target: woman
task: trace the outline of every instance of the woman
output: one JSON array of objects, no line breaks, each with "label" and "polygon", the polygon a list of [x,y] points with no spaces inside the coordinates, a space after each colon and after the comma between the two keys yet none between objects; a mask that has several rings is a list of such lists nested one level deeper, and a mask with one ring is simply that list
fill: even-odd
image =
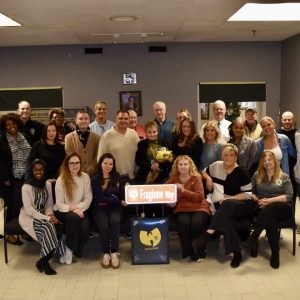
[{"label": "woman", "polygon": [[179,135],[173,140],[172,144],[172,148],[173,154],[175,158],[180,155],[187,155],[191,157],[198,170],[199,170],[200,166],[200,158],[202,150],[202,145],[203,145],[202,141],[200,137],[197,133],[196,128],[194,121],[190,120],[191,119],[184,118],[180,124],[179,131]]},{"label": "woman", "polygon": [[231,267],[236,268],[240,265],[242,258],[238,234],[238,225],[240,221],[247,220],[251,220],[254,211],[255,205],[251,198],[251,179],[248,170],[237,165],[238,150],[236,146],[232,144],[226,144],[222,146],[222,161],[218,161],[210,165],[205,171],[204,176],[205,176],[208,190],[213,190],[212,194],[208,197],[217,209],[208,228],[207,232],[209,236],[213,234],[217,231],[224,235],[225,247],[225,252],[227,255],[233,252],[233,258],[231,262]]},{"label": "woman", "polygon": [[22,187],[22,196],[23,206],[20,211],[19,222],[24,231],[28,233],[33,239],[39,242],[41,246],[40,257],[36,264],[37,269],[41,272],[45,272],[46,275],[54,275],[58,273],[49,265],[49,261],[52,257],[55,251],[62,255],[64,254],[64,249],[65,249],[61,235],[61,231],[58,224],[59,222],[53,214],[53,206],[51,184],[46,182],[45,173],[45,163],[41,160],[37,159],[32,162],[32,176]]},{"label": "woman", "polygon": [[57,131],[57,140],[60,144],[64,145],[65,141],[65,136],[69,133],[75,130],[75,125],[73,124],[64,122],[64,110],[60,108],[54,108],[49,111],[49,119],[56,125]]},{"label": "woman", "polygon": [[206,247],[204,243],[202,243],[201,247],[197,247],[193,248],[192,243],[197,239],[204,239],[205,235],[205,229],[210,217],[209,203],[205,199],[202,182],[202,177],[197,173],[195,164],[189,156],[185,155],[181,155],[176,158],[172,168],[172,177],[166,182],[170,184],[176,184],[178,193],[177,196],[177,202],[174,211],[178,233],[182,251],[182,258],[190,257],[197,262],[201,262],[206,256]]},{"label": "woman", "polygon": [[217,126],[214,121],[209,121],[204,125],[203,130],[203,139],[202,152],[200,156],[200,170],[203,170],[211,164],[216,161],[221,160],[221,151],[222,145],[218,142],[219,140],[220,132]]},{"label": "woman", "polygon": [[[0,122],[0,126],[2,130],[2,134],[0,138],[0,197],[3,198],[8,209],[7,216],[8,221],[19,216],[21,205],[22,207],[21,188],[26,178],[27,180],[29,173],[28,162],[28,158],[31,148],[29,144],[23,135],[19,131],[20,126],[22,125],[18,115],[11,113],[1,117]],[[8,236],[8,242],[19,245],[22,244],[15,236]]]},{"label": "woman", "polygon": [[123,196],[122,189],[120,182],[120,175],[116,170],[115,159],[110,153],[106,153],[101,156],[97,166],[98,174],[93,177],[91,181],[93,196],[93,209],[94,221],[99,231],[101,247],[104,255],[103,256],[101,264],[103,268],[107,268],[111,267],[117,269],[120,265],[119,257],[118,257],[121,214],[121,200]]},{"label": "woman", "polygon": [[42,159],[46,164],[45,177],[52,185],[53,194],[55,203],[55,196],[54,191],[55,183],[59,173],[59,169],[64,159],[65,155],[65,151],[64,146],[58,143],[58,134],[57,129],[55,123],[51,122],[44,127],[41,140],[35,143],[31,150],[30,157],[30,162],[37,158]]},{"label": "woman", "polygon": [[156,123],[153,121],[148,121],[145,125],[145,132],[146,130],[147,139],[142,140],[138,142],[138,147],[135,158],[136,163],[139,168],[135,179],[137,184],[161,183],[165,182],[168,178],[172,167],[172,162],[169,160],[160,161],[156,160],[156,154],[158,150],[166,145],[159,144],[158,139],[158,129]]},{"label": "woman", "polygon": [[276,125],[274,121],[271,117],[266,116],[261,119],[260,124],[262,128],[262,132],[263,136],[256,141],[258,147],[258,151],[260,154],[267,150],[273,152],[275,155],[276,159],[280,162],[281,168],[284,173],[289,174],[289,155],[296,160],[296,151],[292,144],[287,136],[283,134],[279,134],[275,132]]},{"label": "woman", "polygon": [[73,252],[76,257],[81,257],[83,244],[88,239],[89,233],[89,221],[86,213],[85,212],[90,206],[92,199],[91,185],[89,176],[85,173],[81,171],[81,160],[78,154],[74,152],[68,155],[64,160],[61,167],[59,176],[56,182],[55,190],[56,194],[56,203],[54,207],[55,215],[60,222],[63,223],[64,228],[64,232],[66,235],[66,251],[64,256],[59,259],[61,263],[71,264],[72,262]]},{"label": "woman", "polygon": [[293,188],[288,174],[282,172],[278,161],[276,158],[274,153],[270,151],[265,151],[260,158],[258,170],[252,177],[252,199],[257,202],[259,209],[259,213],[254,226],[254,229],[249,239],[249,243],[251,247],[256,247],[258,239],[262,231],[265,229],[272,253],[271,255],[270,264],[272,268],[278,269],[280,265],[279,256],[279,231],[278,222],[285,219],[292,217],[292,202]]},{"label": "woman", "polygon": [[180,125],[183,120],[183,119],[187,119],[192,120],[192,118],[190,112],[185,108],[183,108],[179,110],[176,115],[176,118],[173,130],[173,134],[174,138],[179,135],[180,129]]},{"label": "woman", "polygon": [[242,118],[238,117],[232,121],[229,127],[229,132],[230,138],[229,142],[237,146],[238,150],[238,157],[237,161],[238,165],[245,168],[249,170],[250,174],[253,174],[256,168],[256,163],[258,162],[259,156],[257,146],[254,139],[250,138],[245,135],[245,126],[244,122]]}]

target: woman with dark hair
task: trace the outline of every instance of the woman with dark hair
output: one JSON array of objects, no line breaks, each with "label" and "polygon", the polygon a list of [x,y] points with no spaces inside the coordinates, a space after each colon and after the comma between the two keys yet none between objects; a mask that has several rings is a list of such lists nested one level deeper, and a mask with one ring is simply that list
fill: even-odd
[{"label": "woman with dark hair", "polygon": [[232,121],[229,127],[230,142],[238,147],[238,156],[237,161],[238,165],[245,168],[249,170],[250,174],[253,174],[257,166],[257,163],[259,158],[258,149],[254,139],[246,136],[245,128],[245,124],[242,118],[238,117]]},{"label": "woman with dark hair", "polygon": [[196,239],[204,242],[205,234],[205,229],[209,220],[211,215],[208,202],[206,201],[203,188],[201,175],[197,172],[196,167],[192,159],[186,155],[181,155],[176,158],[172,168],[171,178],[166,182],[170,184],[176,184],[178,193],[177,196],[177,202],[174,209],[175,218],[182,251],[182,258],[190,257],[197,262],[201,262],[206,256],[206,246],[203,242],[201,246],[193,248],[193,243]]},{"label": "woman with dark hair", "polygon": [[202,140],[197,133],[195,124],[193,120],[185,118],[181,122],[179,128],[179,136],[175,137],[172,143],[172,148],[173,154],[175,158],[180,155],[186,155],[190,156],[199,171],[200,165],[200,158],[202,150],[202,144],[203,146]]},{"label": "woman with dark hair", "polygon": [[52,257],[55,251],[62,255],[64,254],[65,247],[64,245],[60,228],[58,224],[59,222],[53,214],[53,206],[51,186],[49,182],[46,182],[46,179],[44,175],[45,169],[45,163],[39,159],[35,159],[32,164],[32,175],[28,181],[22,186],[22,196],[23,206],[21,209],[19,217],[19,222],[24,231],[25,231],[35,240],[39,242],[41,246],[40,257],[36,264],[37,269],[41,272],[45,272],[46,275],[55,275],[56,271],[51,268],[49,261]]},{"label": "woman with dark hair", "polygon": [[34,144],[31,150],[30,155],[30,162],[37,158],[42,159],[46,164],[45,177],[52,185],[54,190],[55,183],[59,173],[59,169],[65,157],[65,151],[64,146],[58,143],[58,135],[57,128],[54,122],[50,122],[49,124],[45,125],[43,131],[42,135],[42,139]]},{"label": "woman with dark hair", "polygon": [[[11,113],[1,117],[0,122],[0,126],[2,130],[2,134],[0,138],[0,195],[4,200],[8,210],[7,216],[8,220],[19,216],[21,205],[22,207],[21,188],[25,180],[29,177],[28,159],[31,147],[23,135],[19,131],[20,126],[22,125],[18,115]],[[8,236],[8,242],[15,244],[23,244],[14,236]]]},{"label": "woman with dark hair", "polygon": [[285,219],[292,217],[292,202],[293,188],[288,174],[282,172],[278,161],[276,158],[274,153],[270,151],[265,151],[261,156],[258,169],[252,178],[252,199],[259,205],[259,213],[256,221],[254,225],[254,229],[249,239],[250,248],[257,247],[257,242],[262,231],[265,229],[272,253],[271,255],[270,264],[272,268],[278,269],[280,265],[279,256],[279,229],[278,222]]},{"label": "woman with dark hair", "polygon": [[91,181],[93,196],[93,209],[94,221],[99,231],[101,248],[103,252],[103,256],[101,264],[104,268],[119,268],[120,264],[119,257],[118,258],[121,212],[121,199],[123,199],[123,189],[120,182],[120,175],[116,170],[115,159],[110,153],[106,153],[101,156],[99,161],[97,164],[97,168],[98,174],[93,177]]},{"label": "woman with dark hair", "polygon": [[173,136],[175,137],[179,135],[180,131],[180,125],[183,120],[184,119],[188,119],[192,120],[192,117],[189,111],[185,108],[182,108],[177,112],[176,117],[175,123],[173,129]]},{"label": "woman with dark hair", "polygon": [[56,182],[55,190],[56,194],[56,203],[54,207],[55,215],[60,222],[63,223],[64,229],[66,236],[66,250],[65,255],[60,258],[61,263],[71,264],[72,262],[73,252],[76,257],[81,257],[83,244],[88,240],[89,234],[89,221],[86,212],[90,205],[92,200],[91,184],[89,175],[81,171],[81,158],[77,153],[73,152],[65,158],[60,169],[60,174]]}]

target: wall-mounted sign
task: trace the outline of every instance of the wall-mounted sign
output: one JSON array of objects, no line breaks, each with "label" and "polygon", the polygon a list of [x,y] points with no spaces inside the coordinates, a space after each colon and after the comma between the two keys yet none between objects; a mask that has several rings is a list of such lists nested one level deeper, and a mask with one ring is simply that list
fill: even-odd
[{"label": "wall-mounted sign", "polygon": [[133,72],[128,72],[130,73],[124,73],[123,76],[123,84],[130,85],[137,84],[137,74]]}]

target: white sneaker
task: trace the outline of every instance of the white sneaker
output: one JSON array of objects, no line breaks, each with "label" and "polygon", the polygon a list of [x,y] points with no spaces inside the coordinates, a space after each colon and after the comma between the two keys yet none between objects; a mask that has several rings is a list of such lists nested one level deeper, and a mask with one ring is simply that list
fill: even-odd
[{"label": "white sneaker", "polygon": [[67,247],[66,246],[65,259],[65,263],[68,265],[72,264],[73,253],[72,250]]},{"label": "white sneaker", "polygon": [[65,264],[66,263],[66,259],[65,254],[61,256],[60,256],[59,260],[61,264]]},{"label": "white sneaker", "polygon": [[115,269],[118,269],[120,266],[119,253],[111,253],[111,267]]},{"label": "white sneaker", "polygon": [[106,252],[103,256],[101,264],[103,268],[110,268],[111,264],[111,258],[109,254],[107,253]]}]

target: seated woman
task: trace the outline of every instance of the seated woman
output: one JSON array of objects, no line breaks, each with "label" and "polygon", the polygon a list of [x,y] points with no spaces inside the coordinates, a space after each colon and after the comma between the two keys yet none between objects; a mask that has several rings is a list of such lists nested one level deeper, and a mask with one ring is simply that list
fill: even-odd
[{"label": "seated woman", "polygon": [[93,177],[91,181],[93,196],[93,211],[94,221],[99,231],[101,248],[104,253],[101,264],[105,268],[119,268],[120,264],[119,257],[118,258],[120,228],[121,212],[120,205],[121,207],[121,200],[123,196],[123,189],[120,183],[120,175],[116,170],[115,159],[110,153],[106,153],[101,156],[97,166],[98,174]]},{"label": "seated woman", "polygon": [[92,199],[91,184],[89,175],[81,171],[81,159],[77,153],[74,152],[65,157],[60,170],[60,175],[57,180],[55,188],[56,196],[56,203],[54,207],[55,215],[60,222],[63,223],[64,231],[66,238],[66,250],[65,255],[60,258],[60,263],[72,264],[73,252],[76,257],[81,257],[83,244],[89,238],[89,222],[87,214],[85,212],[90,206]]},{"label": "seated woman", "polygon": [[200,157],[200,166],[199,170],[203,170],[209,166],[211,164],[216,161],[221,160],[221,150],[222,146],[219,142],[220,131],[219,130],[217,126],[214,121],[209,121],[204,125],[203,130],[203,140],[202,151]]},{"label": "seated woman", "polygon": [[260,158],[258,170],[252,177],[252,199],[257,202],[260,209],[257,219],[254,226],[254,230],[249,239],[250,247],[256,247],[258,239],[262,231],[265,229],[272,253],[271,255],[270,264],[272,268],[278,269],[280,264],[279,257],[279,231],[278,222],[285,219],[292,217],[292,199],[293,191],[291,182],[289,176],[280,169],[279,163],[274,154],[270,151],[265,151]]},{"label": "seated woman", "polygon": [[217,209],[206,232],[211,236],[216,230],[224,235],[225,247],[225,252],[228,256],[232,251],[234,255],[231,263],[231,267],[236,268],[240,265],[242,258],[239,242],[237,223],[242,220],[251,220],[254,210],[255,204],[251,199],[251,179],[248,170],[237,165],[238,150],[236,146],[232,144],[224,144],[222,147],[222,161],[218,161],[210,165],[203,174],[206,178],[206,182],[208,190],[212,190],[211,199]]},{"label": "seated woman", "polygon": [[237,162],[239,166],[244,167],[252,174],[253,174],[257,167],[257,163],[259,158],[258,149],[254,139],[246,136],[245,131],[245,126],[244,122],[242,118],[238,117],[232,121],[229,127],[230,142],[238,147],[238,155]]},{"label": "seated woman", "polygon": [[41,160],[37,159],[32,162],[32,176],[22,187],[22,196],[23,206],[21,209],[19,217],[19,222],[24,231],[26,231],[32,238],[40,243],[41,247],[40,256],[41,258],[37,261],[36,266],[39,271],[49,275],[53,275],[57,274],[55,270],[53,270],[49,264],[49,261],[52,257],[55,251],[62,255],[63,255],[65,249],[60,228],[57,224],[59,223],[55,216],[53,214],[53,206],[51,185],[48,181],[47,183],[44,175],[45,171],[45,163]]},{"label": "seated woman", "polygon": [[179,134],[173,139],[172,144],[172,148],[173,154],[175,158],[180,155],[187,155],[192,159],[198,170],[199,170],[200,166],[200,158],[202,150],[202,144],[203,146],[202,140],[197,133],[196,127],[194,122],[190,119],[184,118],[181,122],[179,128]]},{"label": "seated woman", "polygon": [[[190,257],[198,262],[202,261],[206,256],[206,249],[204,241],[205,237],[205,229],[211,215],[208,202],[205,199],[201,175],[197,171],[192,159],[188,155],[177,156],[172,168],[172,177],[165,183],[176,184],[178,192],[176,205],[174,211],[176,223],[181,245],[182,253],[182,258]],[[201,247],[197,247],[193,248],[193,241],[197,239],[202,239]]]}]

